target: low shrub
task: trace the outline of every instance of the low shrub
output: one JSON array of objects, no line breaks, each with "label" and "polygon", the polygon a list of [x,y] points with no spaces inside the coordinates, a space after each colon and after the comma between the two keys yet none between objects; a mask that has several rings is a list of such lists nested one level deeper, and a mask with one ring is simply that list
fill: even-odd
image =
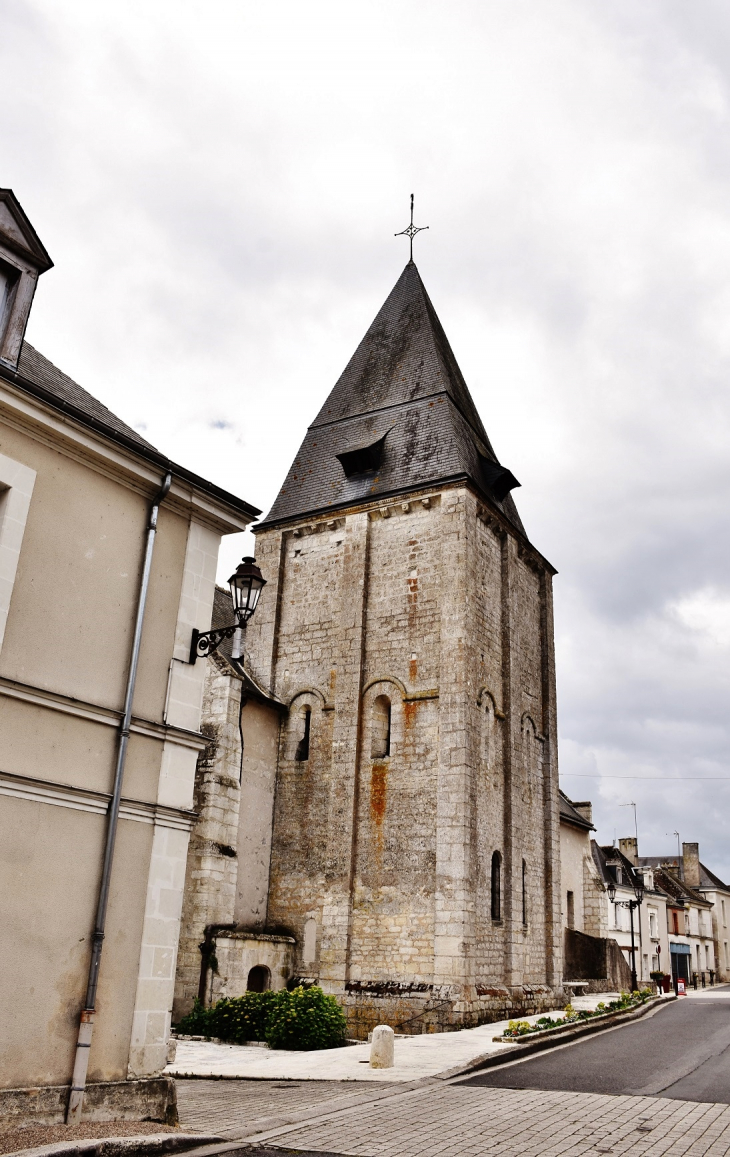
[{"label": "low shrub", "polygon": [[306,1050],[337,1047],[345,1043],[345,1017],[335,998],[327,995],[318,987],[300,987],[288,991],[255,993],[250,991],[238,998],[224,998],[208,1009],[196,1000],[192,1011],[175,1026],[177,1033],[217,1038],[235,1043],[250,1041],[265,1041],[275,1048]]},{"label": "low shrub", "polygon": [[275,1001],[271,1004],[265,1031],[265,1038],[272,1048],[303,1050],[334,1048],[344,1044],[346,1024],[342,1009],[333,996],[325,994],[320,987],[313,986],[306,989],[300,986],[292,990],[277,993]]},{"label": "low shrub", "polygon": [[510,1021],[503,1034],[504,1038],[513,1039],[552,1028],[590,1019],[607,1013],[625,1010],[642,1004],[655,994],[648,987],[632,993],[621,992],[618,998],[608,1003],[599,1002],[595,1010],[576,1010],[572,1004],[566,1005],[563,1017],[554,1019],[548,1016],[540,1017],[534,1025],[526,1021]]},{"label": "low shrub", "polygon": [[211,1009],[205,1008],[197,997],[193,1005],[193,1009],[177,1024],[173,1026],[176,1032],[186,1035],[193,1035],[210,1036],[214,1035],[210,1030],[209,1022]]},{"label": "low shrub", "polygon": [[209,1011],[210,1035],[234,1043],[242,1043],[248,1041],[265,1041],[267,1020],[271,1008],[278,994],[271,991],[259,992],[246,992],[243,996],[236,998],[225,998],[217,1002]]}]

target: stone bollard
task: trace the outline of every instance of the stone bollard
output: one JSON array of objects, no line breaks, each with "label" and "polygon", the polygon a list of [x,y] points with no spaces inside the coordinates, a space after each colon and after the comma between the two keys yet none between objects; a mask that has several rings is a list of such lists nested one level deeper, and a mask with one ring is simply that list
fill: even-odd
[{"label": "stone bollard", "polygon": [[394,1066],[394,1030],[388,1026],[381,1025],[373,1028],[369,1067],[378,1068],[388,1068]]}]

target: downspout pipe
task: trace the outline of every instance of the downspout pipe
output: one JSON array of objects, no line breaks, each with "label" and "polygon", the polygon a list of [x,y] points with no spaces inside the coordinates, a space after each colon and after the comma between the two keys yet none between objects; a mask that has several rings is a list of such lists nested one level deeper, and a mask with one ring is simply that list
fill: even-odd
[{"label": "downspout pipe", "polygon": [[133,699],[138,668],[144,618],[148,593],[159,509],[171,486],[172,474],[168,471],[158,493],[153,500],[147,525],[145,550],[123,711],[118,737],[113,794],[109,805],[107,829],[102,872],[94,929],[85,1003],[81,1013],[71,1088],[66,1117],[66,1123],[75,1124],[80,1121],[83,1107],[90,1050],[93,1032],[99,972],[104,938],[112,868],[117,831],[122,788],[131,724]]}]

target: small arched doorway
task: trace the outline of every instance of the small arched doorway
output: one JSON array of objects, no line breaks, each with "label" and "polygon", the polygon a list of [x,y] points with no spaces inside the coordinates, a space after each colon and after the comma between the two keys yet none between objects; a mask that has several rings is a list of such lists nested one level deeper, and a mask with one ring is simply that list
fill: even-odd
[{"label": "small arched doorway", "polygon": [[256,992],[262,992],[266,991],[270,988],[271,978],[271,974],[269,968],[263,965],[256,965],[249,972],[247,982],[247,991]]}]

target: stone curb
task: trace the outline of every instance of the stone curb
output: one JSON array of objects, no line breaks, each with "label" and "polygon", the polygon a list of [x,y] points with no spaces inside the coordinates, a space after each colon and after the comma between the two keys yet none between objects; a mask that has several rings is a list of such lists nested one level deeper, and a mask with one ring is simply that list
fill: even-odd
[{"label": "stone curb", "polygon": [[5,1155],[5,1157],[126,1157],[136,1157],[143,1154],[152,1156],[170,1153],[182,1153],[193,1148],[220,1143],[224,1140],[217,1135],[185,1133],[146,1134],[65,1141],[32,1148],[21,1149]]},{"label": "stone curb", "polygon": [[637,1008],[612,1013],[574,1025],[546,1030],[544,1035],[540,1034],[538,1039],[513,1044],[505,1042],[506,1047],[504,1052],[483,1054],[464,1065],[445,1070],[434,1075],[436,1079],[445,1080],[476,1071],[499,1066],[567,1042],[587,1036],[639,1018],[645,1015],[651,1010],[673,1002],[678,997],[672,996],[655,997]]}]

